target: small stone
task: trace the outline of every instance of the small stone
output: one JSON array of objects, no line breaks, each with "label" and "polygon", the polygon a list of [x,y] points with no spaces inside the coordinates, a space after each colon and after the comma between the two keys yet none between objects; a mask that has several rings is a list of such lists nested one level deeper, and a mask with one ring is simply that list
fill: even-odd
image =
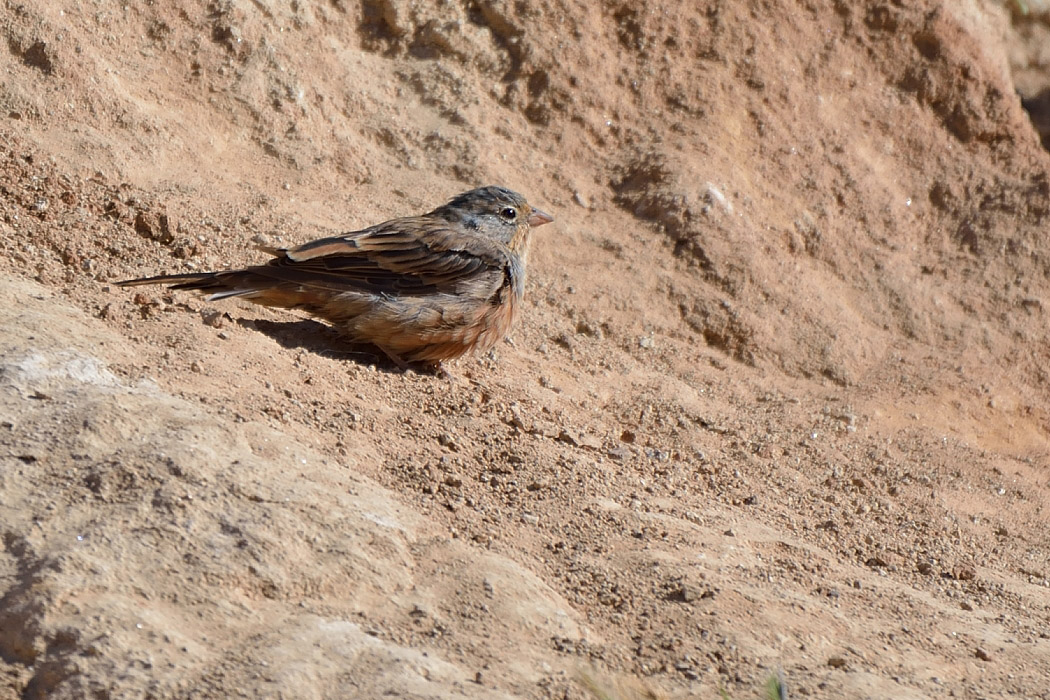
[{"label": "small stone", "polygon": [[562,429],[557,436],[557,440],[576,447],[580,446],[579,438],[577,433],[568,429]]},{"label": "small stone", "polygon": [[693,602],[699,599],[703,593],[697,586],[686,584],[681,587],[677,593],[678,599],[684,602],[689,603]]},{"label": "small stone", "polygon": [[600,326],[597,325],[585,320],[582,320],[577,323],[576,332],[579,334],[601,340],[605,335],[604,334]]},{"label": "small stone", "polygon": [[694,584],[688,583],[683,583],[676,589],[667,596],[667,600],[690,603],[715,597],[715,591],[704,589]]},{"label": "small stone", "polygon": [[207,325],[216,328],[221,328],[223,324],[223,312],[213,309],[202,309],[200,313],[203,322]]},{"label": "small stone", "polygon": [[709,209],[711,205],[717,205],[728,213],[733,213],[733,206],[719,189],[712,182],[707,182],[704,198],[708,206],[704,209]]},{"label": "small stone", "polygon": [[557,440],[568,444],[575,447],[580,447],[594,449],[601,449],[601,441],[594,437],[569,429],[561,429],[557,436]]},{"label": "small stone", "polygon": [[511,415],[509,422],[509,424],[524,432],[532,432],[532,427],[528,424],[527,424],[520,411],[520,406],[516,403],[509,405],[509,411]]},{"label": "small stone", "polygon": [[154,240],[166,246],[175,241],[174,227],[167,214],[144,211],[139,211],[134,219],[133,228],[140,236]]}]

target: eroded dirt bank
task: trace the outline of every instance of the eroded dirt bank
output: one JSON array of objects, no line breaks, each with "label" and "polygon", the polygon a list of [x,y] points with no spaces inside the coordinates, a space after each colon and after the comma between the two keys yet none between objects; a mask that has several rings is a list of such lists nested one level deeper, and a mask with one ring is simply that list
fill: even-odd
[{"label": "eroded dirt bank", "polygon": [[[1046,697],[1050,686],[1050,476],[1048,374],[1050,160],[1016,90],[1036,100],[1050,65],[1039,15],[1016,23],[994,2],[794,2],[608,3],[220,2],[120,3],[53,1],[0,8],[7,50],[0,59],[0,531],[0,697],[582,697],[577,668],[642,677],[676,697],[753,697],[771,669],[782,668],[795,698]],[[516,188],[557,220],[537,231],[523,322],[496,353],[450,365],[452,379],[400,372],[309,319],[157,289],[120,290],[109,283],[132,276],[241,265],[261,259],[252,246],[292,244],[431,208],[456,193],[489,182]]]}]

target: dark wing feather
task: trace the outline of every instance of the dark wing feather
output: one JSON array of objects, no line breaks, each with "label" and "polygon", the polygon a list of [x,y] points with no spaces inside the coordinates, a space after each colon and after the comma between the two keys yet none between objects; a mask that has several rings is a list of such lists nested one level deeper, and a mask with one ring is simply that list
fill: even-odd
[{"label": "dark wing feather", "polygon": [[252,272],[282,282],[335,292],[356,291],[395,295],[418,295],[436,293],[456,294],[464,284],[484,273],[502,269],[509,264],[509,251],[496,241],[451,228],[448,223],[429,217],[410,217],[395,220],[343,236],[317,240],[285,251],[266,265],[252,268]]}]

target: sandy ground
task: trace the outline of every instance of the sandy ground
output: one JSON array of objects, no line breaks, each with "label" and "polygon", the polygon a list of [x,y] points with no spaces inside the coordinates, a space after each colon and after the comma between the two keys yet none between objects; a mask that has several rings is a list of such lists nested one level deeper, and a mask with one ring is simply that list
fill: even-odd
[{"label": "sandy ground", "polygon": [[[0,7],[7,50],[0,57],[0,698],[589,698],[576,676],[585,667],[604,679],[635,678],[674,698],[757,697],[769,672],[782,669],[792,698],[1050,698],[1050,159],[1039,138],[1050,131],[1050,42],[1046,15],[974,0],[648,3],[191,0],[129,2],[53,0]],[[429,209],[463,190],[494,182],[514,188],[557,219],[537,231],[522,322],[496,352],[448,364],[449,377],[406,372],[303,316],[155,288],[117,289],[113,279],[250,264],[263,258],[252,246],[293,244]]]}]

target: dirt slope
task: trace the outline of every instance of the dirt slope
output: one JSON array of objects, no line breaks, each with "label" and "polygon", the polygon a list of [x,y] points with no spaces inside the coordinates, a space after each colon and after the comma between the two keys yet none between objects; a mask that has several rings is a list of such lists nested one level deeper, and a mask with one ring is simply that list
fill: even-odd
[{"label": "dirt slope", "polygon": [[[754,697],[771,669],[782,668],[794,698],[1050,697],[1050,242],[1050,159],[1016,89],[1035,113],[1049,63],[1045,14],[1012,18],[995,2],[624,2],[249,2],[85,3],[57,0],[0,7],[0,199],[0,697],[267,697],[584,698],[578,668],[640,677],[676,697]],[[517,189],[557,219],[537,232],[522,324],[495,353],[450,364],[451,378],[402,372],[308,318],[157,289],[116,289],[116,278],[242,265],[261,259],[252,246],[292,244],[430,208],[468,188],[494,182]]]}]

